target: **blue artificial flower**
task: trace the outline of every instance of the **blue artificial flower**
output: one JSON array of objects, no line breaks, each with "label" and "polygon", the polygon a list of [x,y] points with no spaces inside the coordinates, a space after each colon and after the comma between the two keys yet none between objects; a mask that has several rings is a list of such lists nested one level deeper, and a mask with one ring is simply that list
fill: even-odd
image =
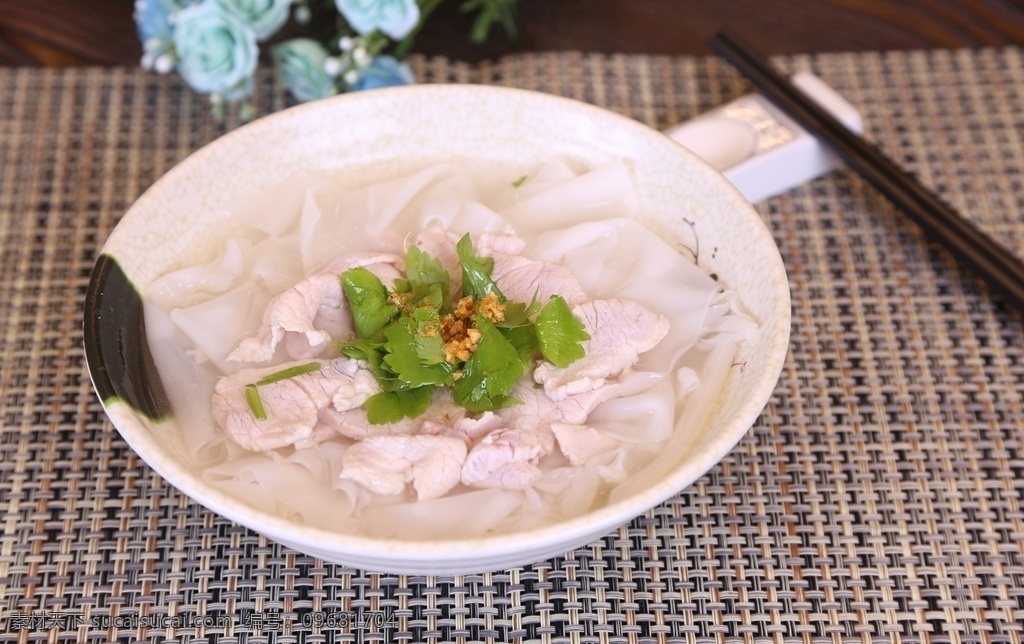
[{"label": "blue artificial flower", "polygon": [[250,26],[255,33],[258,40],[265,40],[277,32],[287,21],[292,0],[215,0],[225,9],[236,14]]},{"label": "blue artificial flower", "polygon": [[376,57],[365,67],[358,71],[359,77],[348,87],[353,91],[357,91],[403,85],[415,84],[415,77],[407,64],[398,61],[390,56],[382,55]]},{"label": "blue artificial flower", "polygon": [[232,100],[246,96],[251,92],[252,75],[257,65],[259,52],[254,31],[239,17],[215,2],[205,2],[181,9],[174,22],[173,39],[179,72],[189,85],[196,91],[221,94],[225,99]]},{"label": "blue artificial flower", "polygon": [[134,7],[134,17],[140,40],[144,42],[155,39],[170,41],[172,36],[171,16],[182,8],[182,3],[177,0],[136,0]]},{"label": "blue artificial flower", "polygon": [[136,0],[134,7],[134,18],[140,40],[143,46],[143,55],[141,63],[143,68],[166,73],[172,70],[174,64],[173,23],[175,16],[181,9],[200,0]]},{"label": "blue artificial flower", "polygon": [[338,9],[352,28],[359,33],[365,35],[378,29],[394,40],[400,40],[410,33],[419,22],[420,14],[419,8],[415,0],[334,0]]},{"label": "blue artificial flower", "polygon": [[271,54],[284,83],[295,97],[301,101],[309,101],[327,97],[337,93],[334,80],[325,70],[325,62],[328,57],[328,52],[319,42],[306,38],[299,38],[283,42],[273,47]]}]

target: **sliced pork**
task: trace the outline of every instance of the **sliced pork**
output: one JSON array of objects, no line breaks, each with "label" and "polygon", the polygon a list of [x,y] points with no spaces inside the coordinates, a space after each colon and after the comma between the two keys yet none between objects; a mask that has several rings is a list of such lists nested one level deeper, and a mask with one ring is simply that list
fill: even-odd
[{"label": "sliced pork", "polygon": [[554,264],[531,260],[521,256],[495,252],[492,256],[494,260],[494,266],[491,277],[508,300],[525,303],[530,303],[534,298],[543,303],[555,295],[560,295],[572,306],[584,302],[587,298],[578,281],[568,269]]},{"label": "sliced pork", "polygon": [[486,411],[477,418],[467,417],[461,418],[454,421],[444,422],[433,420],[429,420],[424,423],[421,429],[422,433],[451,436],[463,440],[467,445],[471,445],[485,436],[493,430],[505,427],[507,421],[490,411]]},{"label": "sliced pork", "polygon": [[461,479],[464,484],[476,487],[500,487],[508,489],[521,489],[528,487],[540,477],[539,460],[551,453],[555,445],[555,436],[552,432],[552,424],[565,423],[575,425],[583,422],[596,406],[615,395],[618,385],[611,384],[558,401],[551,400],[544,391],[528,382],[516,384],[510,394],[522,403],[503,409],[486,418],[481,417],[481,424],[498,427],[489,432],[471,448],[463,467]]},{"label": "sliced pork", "polygon": [[246,369],[220,379],[216,384],[212,402],[214,418],[232,440],[248,450],[263,451],[296,444],[301,447],[329,437],[333,432],[317,431],[318,420],[322,411],[328,408],[353,409],[362,405],[372,395],[379,391],[375,378],[361,363],[346,358],[323,362],[320,370],[258,386],[258,397],[266,416],[263,420],[257,418],[246,396],[247,389],[265,377],[306,363],[298,362],[257,369]]},{"label": "sliced pork", "polygon": [[474,248],[477,255],[484,256],[492,256],[496,253],[508,255],[519,255],[526,248],[526,242],[512,232],[484,232],[479,235],[475,241]]},{"label": "sliced pork", "polygon": [[265,312],[260,327],[254,336],[244,339],[235,350],[228,355],[227,360],[235,362],[266,362],[273,358],[279,343],[289,334],[298,334],[299,338],[288,343],[289,357],[293,359],[312,357],[334,340],[352,332],[351,316],[346,308],[339,276],[350,268],[363,267],[375,274],[388,288],[393,287],[394,280],[402,276],[402,259],[395,254],[361,253],[334,261],[322,271],[309,276],[271,300]]},{"label": "sliced pork", "polygon": [[319,419],[320,424],[331,427],[337,434],[355,440],[362,440],[368,437],[378,435],[402,435],[426,433],[455,435],[451,427],[461,421],[465,416],[465,409],[455,404],[452,400],[450,390],[439,389],[434,392],[432,403],[429,409],[417,418],[404,418],[394,423],[380,424],[370,424],[365,408],[359,407],[340,410],[334,406],[329,406],[321,411]]},{"label": "sliced pork", "polygon": [[600,388],[608,381],[620,375],[639,360],[639,355],[653,348],[668,333],[669,327],[666,319],[634,301],[622,299],[591,300],[572,309],[583,322],[591,338],[585,344],[585,356],[563,369],[548,363],[540,363],[534,373],[534,380],[543,385],[546,393],[553,400],[560,400]]},{"label": "sliced pork", "polygon": [[377,493],[387,495],[399,494],[404,491],[407,483],[411,483],[419,500],[436,498],[448,492],[459,482],[461,472],[467,453],[465,443],[456,438],[436,435],[379,435],[368,437],[347,449],[342,458],[341,478],[353,481]]},{"label": "sliced pork", "polygon": [[550,450],[540,432],[521,429],[498,429],[488,434],[474,446],[467,456],[461,470],[461,482],[476,487],[512,489],[524,489],[540,478],[541,473],[537,465],[540,458]]},{"label": "sliced pork", "polygon": [[551,423],[560,422],[571,424],[582,424],[597,406],[617,395],[620,385],[615,382],[606,383],[602,386],[577,394],[568,396],[558,401],[551,399],[543,389],[528,381],[521,381],[511,391],[509,395],[522,403],[496,411],[496,415],[503,419],[508,427],[526,429],[542,427],[550,430]]}]

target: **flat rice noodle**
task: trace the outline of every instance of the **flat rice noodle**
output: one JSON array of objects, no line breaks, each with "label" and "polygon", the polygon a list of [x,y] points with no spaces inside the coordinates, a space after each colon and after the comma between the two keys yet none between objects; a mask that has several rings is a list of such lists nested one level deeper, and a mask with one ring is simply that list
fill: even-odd
[{"label": "flat rice noodle", "polygon": [[533,197],[560,184],[577,177],[579,173],[575,172],[559,159],[552,159],[531,170],[525,172],[519,171],[509,172],[506,176],[506,181],[498,185],[496,189],[488,193],[488,204],[497,211],[504,212],[520,202]]},{"label": "flat rice noodle", "polygon": [[593,460],[588,466],[593,466],[598,474],[603,479],[608,482],[618,482],[624,480],[627,475],[626,459],[627,455],[627,450],[621,447],[601,455]]},{"label": "flat rice noodle", "polygon": [[482,489],[429,500],[401,503],[368,505],[361,513],[363,531],[369,536],[412,540],[427,539],[457,539],[483,535],[493,530],[507,517],[517,510],[523,502],[522,492],[494,489]]},{"label": "flat rice noodle", "polygon": [[301,251],[308,271],[315,270],[335,258],[366,251],[399,252],[403,250],[408,231],[418,229],[419,214],[427,200],[443,200],[445,195],[461,194],[463,201],[476,199],[476,189],[467,173],[452,164],[442,164],[415,173],[406,177],[375,183],[353,190],[338,188],[310,191],[305,200],[300,225]]},{"label": "flat rice noodle", "polygon": [[215,448],[227,441],[214,421],[210,402],[215,381],[221,375],[215,372],[210,363],[198,364],[188,353],[188,344],[170,318],[169,313],[144,298],[144,312],[150,349],[175,416],[175,421],[182,434],[182,440],[192,460],[202,467],[224,456],[224,451]]},{"label": "flat rice noodle", "polygon": [[305,198],[299,229],[299,247],[295,253],[303,262],[303,276],[319,271],[336,258],[367,251],[390,252],[396,250],[400,240],[373,236],[368,233],[365,224],[367,198],[364,191],[351,192],[335,188],[318,192],[309,191]]},{"label": "flat rice noodle", "polygon": [[299,256],[299,240],[296,234],[265,239],[257,244],[252,251],[252,266],[250,270],[250,279],[246,282],[252,289],[257,289],[266,294],[268,301],[301,280],[306,274],[306,269]]},{"label": "flat rice noodle", "polygon": [[676,392],[671,381],[665,378],[645,390],[632,395],[613,398],[599,405],[592,411],[587,420],[587,425],[607,436],[624,443],[655,443],[667,440],[672,434],[674,426]]},{"label": "flat rice noodle", "polygon": [[[564,184],[580,175],[559,159],[549,159],[532,172],[527,174],[521,184],[516,188],[515,193],[520,201],[531,198]],[[630,181],[630,189],[632,189],[632,181]]]},{"label": "flat rice noodle", "polygon": [[696,343],[713,297],[721,288],[715,281],[665,241],[635,220],[622,218],[613,219],[576,225],[566,229],[543,234],[524,251],[523,255],[541,261],[562,264],[576,276],[587,295],[593,299],[616,297],[630,298],[663,315],[669,320],[670,333],[658,346],[641,357],[640,367],[664,373],[669,372],[682,354]]},{"label": "flat rice noodle", "polygon": [[250,329],[259,326],[262,314],[269,301],[247,285],[242,286],[190,307],[173,309],[170,314],[170,320],[194,345],[203,358],[198,361],[211,360],[221,373],[231,373],[239,368],[239,364],[227,361],[227,356]]},{"label": "flat rice noodle", "polygon": [[310,191],[329,190],[336,184],[332,181],[310,171],[301,170],[296,172],[270,190],[257,190],[240,200],[233,209],[232,220],[242,221],[271,238],[281,236],[287,231],[294,229],[300,216],[305,195]]},{"label": "flat rice noodle", "polygon": [[229,289],[242,278],[247,269],[245,257],[253,244],[252,239],[244,237],[232,237],[225,242],[216,256],[208,260],[186,266],[163,275],[151,283],[146,296],[167,309],[202,301],[211,294],[221,293]]},{"label": "flat rice noodle", "polygon": [[563,466],[552,469],[544,468],[544,475],[529,488],[524,490],[524,503],[520,511],[509,517],[499,529],[510,531],[527,530],[581,515],[591,508],[600,496],[604,484],[595,466]]},{"label": "flat rice noodle", "polygon": [[574,225],[580,223],[617,217],[635,210],[636,198],[630,173],[622,162],[614,161],[590,172],[558,182],[554,182],[547,188],[520,200],[501,211],[502,215],[515,223],[517,229],[523,232],[535,232]]},{"label": "flat rice noodle", "polygon": [[420,215],[420,229],[425,229],[431,226],[439,226],[447,230],[459,231],[463,234],[468,232],[474,237],[484,232],[503,232],[511,230],[503,217],[494,210],[480,203],[452,197],[451,200],[433,200],[425,204]]},{"label": "flat rice noodle", "polygon": [[[285,457],[270,452],[238,458],[207,469],[203,474],[205,479],[227,488],[242,500],[273,514],[307,525],[345,530],[350,521],[349,517],[356,506],[355,492],[350,488],[336,488],[324,484],[337,469],[334,461],[338,458],[325,443],[316,450],[299,450]],[[331,508],[331,512],[325,512],[325,508]]]},{"label": "flat rice noodle", "polygon": [[754,336],[758,325],[756,321],[744,312],[740,312],[740,306],[734,292],[727,291],[716,294],[711,303],[698,346],[700,350],[708,350],[710,344],[724,343],[737,343]]},{"label": "flat rice noodle", "polygon": [[475,183],[464,170],[453,164],[442,164],[421,171],[410,176],[372,184],[367,189],[367,231],[372,235],[379,235],[388,229],[396,229],[404,233],[417,228],[420,211],[428,200],[443,199],[447,196],[458,196],[463,201],[475,201],[479,198]]},{"label": "flat rice noodle", "polygon": [[613,489],[609,495],[610,502],[615,502],[643,490],[661,479],[689,454],[702,449],[704,443],[714,438],[705,431],[707,416],[717,403],[728,375],[732,369],[737,347],[736,343],[718,343],[713,345],[708,353],[702,356],[686,356],[691,361],[697,360],[701,363],[699,371],[702,375],[698,386],[680,399],[676,415],[678,419],[669,440],[663,443],[658,455],[636,471],[623,483]]},{"label": "flat rice noodle", "polygon": [[572,483],[558,499],[558,506],[562,516],[568,518],[579,516],[589,510],[593,505],[604,482],[594,468],[584,466],[575,468],[575,476]]}]

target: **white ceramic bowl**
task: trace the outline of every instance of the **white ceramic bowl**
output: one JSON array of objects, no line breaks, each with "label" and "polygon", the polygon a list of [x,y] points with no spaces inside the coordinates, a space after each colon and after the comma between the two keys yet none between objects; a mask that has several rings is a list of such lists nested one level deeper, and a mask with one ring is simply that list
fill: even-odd
[{"label": "white ceramic bowl", "polygon": [[[779,252],[759,215],[718,172],[662,134],[627,118],[579,102],[537,93],[492,87],[426,85],[358,93],[298,106],[241,127],[191,155],[145,192],[122,219],[103,248],[89,288],[85,318],[87,360],[94,385],[111,420],[128,444],[165,479],[204,506],[275,540],[322,559],[375,571],[412,574],[457,574],[510,568],[557,556],[608,533],[678,492],[714,466],[755,422],[776,385],[787,352],[790,324],[789,287]],[[743,343],[738,359],[746,368],[733,370],[708,423],[682,451],[664,479],[628,498],[544,529],[458,541],[402,541],[357,537],[311,528],[257,510],[204,481],[184,456],[173,423],[156,420],[168,412],[145,340],[140,292],[192,244],[208,233],[210,224],[195,214],[224,208],[246,193],[282,180],[299,169],[375,172],[390,164],[427,163],[465,157],[516,163],[528,168],[556,156],[581,167],[593,167],[622,158],[634,171],[642,209],[649,223],[675,242],[688,243],[699,229],[701,246],[718,248],[700,262],[737,293],[745,309],[760,323],[756,337]]]}]

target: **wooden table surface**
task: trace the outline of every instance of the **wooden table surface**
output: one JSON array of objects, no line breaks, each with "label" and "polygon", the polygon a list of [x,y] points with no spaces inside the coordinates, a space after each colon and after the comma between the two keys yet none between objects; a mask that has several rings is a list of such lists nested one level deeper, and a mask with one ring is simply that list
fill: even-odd
[{"label": "wooden table surface", "polygon": [[[413,51],[468,60],[490,58],[521,51],[577,50],[586,52],[685,55],[709,53],[703,41],[718,29],[728,27],[751,41],[767,54],[812,53],[831,51],[888,50],[1024,45],[1024,1],[1010,0],[519,0],[518,38],[511,42],[498,32],[483,47],[467,43],[468,21],[458,10],[462,0],[451,0],[433,15]],[[137,65],[141,49],[132,22],[132,0],[0,0],[0,65]]]}]

